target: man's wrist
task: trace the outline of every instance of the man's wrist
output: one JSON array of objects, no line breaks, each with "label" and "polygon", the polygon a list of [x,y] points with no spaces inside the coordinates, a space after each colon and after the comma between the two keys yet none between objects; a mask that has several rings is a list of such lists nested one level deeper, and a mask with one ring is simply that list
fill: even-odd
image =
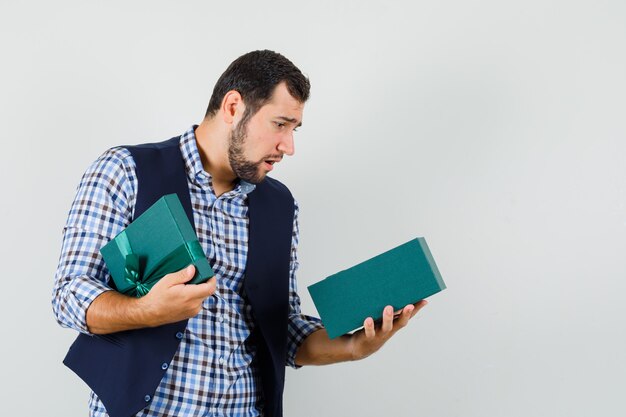
[{"label": "man's wrist", "polygon": [[135,311],[133,315],[138,318],[138,323],[137,323],[139,327],[155,327],[161,324],[158,319],[156,312],[153,307],[148,296],[144,296],[134,300],[135,302],[133,307]]},{"label": "man's wrist", "polygon": [[296,353],[295,363],[300,366],[307,365],[322,365],[355,360],[354,356],[353,339],[353,335],[344,335],[331,340],[328,336],[325,329],[321,329],[310,334],[304,341]]},{"label": "man's wrist", "polygon": [[94,299],[86,311],[86,322],[89,332],[93,334],[105,334],[146,327],[153,327],[158,325],[149,302],[143,299],[146,297],[138,298],[130,297],[119,293],[115,291],[106,291]]}]

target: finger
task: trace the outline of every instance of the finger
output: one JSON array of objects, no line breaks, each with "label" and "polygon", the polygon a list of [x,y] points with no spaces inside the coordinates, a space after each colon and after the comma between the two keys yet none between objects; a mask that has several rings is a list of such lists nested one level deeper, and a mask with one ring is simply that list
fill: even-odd
[{"label": "finger", "polygon": [[393,327],[393,307],[391,306],[386,306],[384,310],[383,309],[382,326],[381,328],[383,333],[387,333],[391,331]]},{"label": "finger", "polygon": [[402,312],[394,324],[394,327],[401,328],[407,325],[409,321],[412,316],[412,313],[415,308],[413,304],[409,304],[402,309]]},{"label": "finger", "polygon": [[165,275],[162,279],[170,286],[181,284],[185,283],[192,279],[195,273],[195,268],[193,264],[190,265],[183,269],[176,272]]},{"label": "finger", "polygon": [[364,329],[366,338],[373,338],[375,337],[375,333],[374,322],[372,318],[368,317],[364,322]]},{"label": "finger", "polygon": [[215,292],[216,286],[216,276],[212,276],[208,281],[199,284],[193,285],[185,285],[184,289],[191,297],[203,299],[211,295]]},{"label": "finger", "polygon": [[415,316],[422,308],[428,304],[429,303],[425,300],[421,300],[413,305],[415,307],[412,313],[411,314],[411,318]]}]

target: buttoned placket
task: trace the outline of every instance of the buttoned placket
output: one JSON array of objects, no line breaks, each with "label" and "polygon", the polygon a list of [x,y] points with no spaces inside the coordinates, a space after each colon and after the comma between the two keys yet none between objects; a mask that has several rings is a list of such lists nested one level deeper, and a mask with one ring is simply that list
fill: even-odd
[{"label": "buttoned placket", "polygon": [[[225,236],[223,205],[226,200],[232,197],[235,191],[230,191],[216,198],[215,202],[211,208],[212,212],[211,218],[216,220],[212,228],[212,234],[217,258],[222,258],[226,257],[226,251],[225,242],[222,236]],[[224,313],[229,307],[224,300],[220,300],[220,307],[217,311],[215,325],[220,327],[220,333],[226,335],[230,338],[230,329],[228,323],[224,318]],[[216,353],[216,365],[222,369],[222,373],[229,379],[232,378],[227,369],[229,353],[228,347],[225,347]]]},{"label": "buttoned placket", "polygon": [[[225,193],[215,199],[210,207],[210,218],[212,242],[214,249],[216,258],[225,258],[227,255],[226,246],[224,238],[226,232],[224,223],[225,215],[223,208],[226,201],[236,197],[238,191],[236,187],[235,189]],[[218,301],[216,304],[216,316],[214,321],[214,325],[220,328],[218,333],[230,336],[231,331],[227,317],[223,312],[228,310],[229,306],[224,299],[223,300],[216,291]],[[231,351],[226,346],[214,352],[214,359],[215,366],[220,368],[222,373],[228,380],[232,380],[232,376],[228,370],[228,362]],[[217,409],[212,413],[217,416]],[[223,388],[227,391],[228,384]],[[212,196],[215,196],[212,189],[211,191]]]},{"label": "buttoned placket", "polygon": [[[209,200],[207,216],[209,220],[210,242],[215,259],[224,259],[228,256],[225,238],[226,234],[225,218],[228,214],[224,210],[225,204],[234,199],[245,198],[245,194],[255,189],[254,185],[243,182],[230,191],[224,193],[218,197],[214,192],[211,175],[200,169],[195,176],[195,181],[205,192]],[[214,295],[206,299],[202,306],[208,311],[217,312],[212,321],[216,333],[224,334],[230,340],[232,331],[228,311],[231,307],[220,294],[218,287]],[[228,391],[229,387],[234,381],[236,376],[228,371],[230,356],[236,345],[231,342],[221,347],[215,345],[218,349],[208,348],[211,356],[210,360],[214,365],[229,382],[224,385],[223,395]],[[218,417],[224,416],[219,411],[219,406],[216,404],[208,410],[209,416]],[[210,388],[214,391],[215,387]]]}]

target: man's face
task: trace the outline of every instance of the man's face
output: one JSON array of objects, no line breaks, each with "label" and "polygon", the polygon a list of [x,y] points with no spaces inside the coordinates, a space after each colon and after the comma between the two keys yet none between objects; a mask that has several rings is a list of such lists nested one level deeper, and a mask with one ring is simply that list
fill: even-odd
[{"label": "man's face", "polygon": [[285,84],[281,83],[275,89],[270,101],[264,105],[249,120],[243,120],[235,125],[230,135],[228,153],[229,161],[232,169],[237,177],[248,182],[257,184],[263,180],[268,172],[273,169],[273,165],[281,160],[284,154],[294,155],[294,145],[293,132],[301,123],[304,105],[290,95]]}]

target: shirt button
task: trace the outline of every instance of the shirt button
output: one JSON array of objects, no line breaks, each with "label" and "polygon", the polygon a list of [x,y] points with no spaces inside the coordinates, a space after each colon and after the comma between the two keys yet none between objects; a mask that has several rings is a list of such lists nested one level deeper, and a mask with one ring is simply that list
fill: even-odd
[{"label": "shirt button", "polygon": [[224,317],[221,313],[218,317],[219,322],[223,322],[224,321]]},{"label": "shirt button", "polygon": [[168,368],[168,363],[163,363],[161,366],[162,369],[165,370]]},{"label": "shirt button", "polygon": [[149,402],[151,400],[151,396],[149,395],[145,395],[144,398],[145,402]]},{"label": "shirt button", "polygon": [[223,357],[219,357],[218,361],[219,361],[220,364],[223,364],[224,363],[224,359]]},{"label": "shirt button", "polygon": [[181,339],[183,338],[183,333],[181,332],[177,332],[175,336],[176,338],[180,340]]}]

